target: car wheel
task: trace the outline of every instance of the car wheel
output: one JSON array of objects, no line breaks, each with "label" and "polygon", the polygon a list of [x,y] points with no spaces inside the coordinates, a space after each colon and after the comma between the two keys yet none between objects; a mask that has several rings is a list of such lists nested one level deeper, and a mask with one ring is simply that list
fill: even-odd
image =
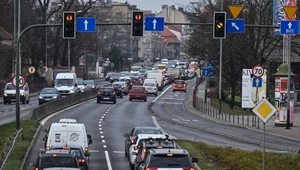
[{"label": "car wheel", "polygon": [[21,102],[24,104],[25,104],[25,100],[27,99],[25,99]]},{"label": "car wheel", "polygon": [[4,100],[4,104],[7,104],[6,100],[5,102]]},{"label": "car wheel", "polygon": [[40,102],[39,101],[39,105],[42,105],[44,103]]},{"label": "car wheel", "polygon": [[129,165],[131,166],[130,169],[133,170],[134,170],[134,164]]},{"label": "car wheel", "polygon": [[186,92],[186,91],[187,90],[183,91]]},{"label": "car wheel", "polygon": [[120,98],[123,98],[123,95],[121,93]]},{"label": "car wheel", "polygon": [[174,89],[173,92],[175,91]]},{"label": "car wheel", "polygon": [[113,102],[115,105],[117,101],[116,102],[116,98]]},{"label": "car wheel", "polygon": [[26,104],[30,104],[29,103],[30,98],[28,98],[28,101],[27,99]]},{"label": "car wheel", "polygon": [[97,103],[100,103],[100,100],[97,100]]},{"label": "car wheel", "polygon": [[132,101],[131,97],[130,99],[129,97],[129,101]]},{"label": "car wheel", "polygon": [[146,100],[148,99],[144,99],[144,102],[148,101]]}]

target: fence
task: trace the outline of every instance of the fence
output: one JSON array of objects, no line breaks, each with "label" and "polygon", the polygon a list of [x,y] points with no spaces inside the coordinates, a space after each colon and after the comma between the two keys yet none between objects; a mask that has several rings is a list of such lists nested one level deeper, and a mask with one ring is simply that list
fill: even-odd
[{"label": "fence", "polygon": [[204,78],[198,78],[197,76],[197,79],[193,94],[193,107],[202,113],[220,120],[236,124],[247,126],[255,127],[259,128],[259,119],[255,114],[248,110],[241,110],[243,109],[237,110],[231,109],[227,107],[223,107],[221,103],[221,110],[220,107],[219,102],[215,102],[215,100],[206,100],[200,97],[199,98],[198,91],[199,85],[204,82]]}]

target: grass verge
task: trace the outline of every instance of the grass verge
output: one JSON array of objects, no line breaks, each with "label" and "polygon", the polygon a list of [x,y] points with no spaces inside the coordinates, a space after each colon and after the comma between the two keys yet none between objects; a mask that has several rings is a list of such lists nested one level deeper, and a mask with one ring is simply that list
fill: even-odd
[{"label": "grass verge", "polygon": [[[6,165],[5,170],[19,170],[21,164],[23,160],[25,153],[26,152],[29,145],[32,140],[38,126],[38,124],[36,121],[28,120],[22,120],[20,123],[20,127],[23,128],[23,138],[21,137],[19,137],[14,150],[8,159],[8,161]],[[13,128],[14,126],[15,128],[15,123],[11,123],[14,124]]]},{"label": "grass verge", "polygon": [[[0,153],[2,153],[3,152],[5,148],[4,148],[6,144],[9,139],[10,135],[11,137],[15,131],[16,127],[15,123],[10,123],[8,124],[7,124],[0,126]],[[2,158],[2,154],[0,154],[1,160]]]},{"label": "grass verge", "polygon": [[[199,142],[195,142],[183,140],[175,140],[180,146],[188,151],[192,157],[198,158],[198,163],[199,167],[203,170],[220,170],[218,169],[227,170],[262,170],[262,153],[259,151],[245,151],[237,149],[225,148],[209,145]],[[266,170],[273,170],[277,169],[284,170],[300,170],[300,155],[291,154],[265,153]]]}]

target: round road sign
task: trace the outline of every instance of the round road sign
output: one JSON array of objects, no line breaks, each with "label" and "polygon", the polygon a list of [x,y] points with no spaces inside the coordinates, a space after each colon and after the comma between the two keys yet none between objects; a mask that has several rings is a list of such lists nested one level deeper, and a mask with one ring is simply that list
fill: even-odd
[{"label": "round road sign", "polygon": [[255,65],[252,69],[252,75],[257,78],[259,78],[263,76],[264,74],[264,70],[263,66],[259,65]]},{"label": "round road sign", "polygon": [[36,71],[35,67],[32,66],[28,68],[28,72],[31,74],[34,74]]},{"label": "round road sign", "polygon": [[45,74],[48,70],[48,67],[46,66],[44,66],[45,72]]},{"label": "round road sign", "polygon": [[[20,75],[19,76],[19,87],[22,88],[25,86],[26,82],[26,80],[24,76]],[[12,79],[12,84],[15,88],[16,86],[16,80],[17,80],[15,75]]]}]

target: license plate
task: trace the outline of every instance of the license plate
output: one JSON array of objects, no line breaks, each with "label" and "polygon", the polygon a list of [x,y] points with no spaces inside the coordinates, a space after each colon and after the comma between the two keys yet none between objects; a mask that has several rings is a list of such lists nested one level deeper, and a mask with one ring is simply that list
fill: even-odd
[{"label": "license plate", "polygon": [[177,85],[178,87],[182,87],[182,85]]},{"label": "license plate", "polygon": [[45,99],[45,101],[50,101],[52,99]]},{"label": "license plate", "polygon": [[135,97],[140,97],[140,95],[135,95]]},{"label": "license plate", "polygon": [[110,99],[106,97],[105,97],[102,99]]}]

